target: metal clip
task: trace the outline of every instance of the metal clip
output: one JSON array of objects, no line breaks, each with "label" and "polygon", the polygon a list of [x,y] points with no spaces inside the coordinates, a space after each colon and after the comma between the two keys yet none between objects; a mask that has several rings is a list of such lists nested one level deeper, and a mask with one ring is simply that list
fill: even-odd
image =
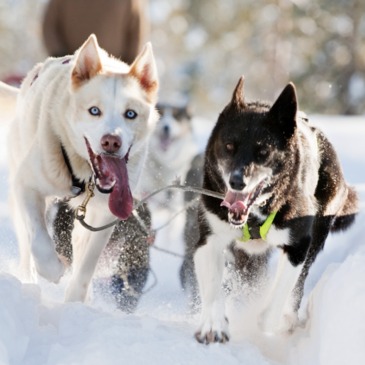
[{"label": "metal clip", "polygon": [[75,215],[76,219],[81,220],[79,219],[84,219],[86,214],[86,207],[90,199],[95,195],[94,192],[95,184],[92,182],[90,182],[86,184],[86,188],[85,191],[86,195],[84,200],[77,208],[75,212]]}]

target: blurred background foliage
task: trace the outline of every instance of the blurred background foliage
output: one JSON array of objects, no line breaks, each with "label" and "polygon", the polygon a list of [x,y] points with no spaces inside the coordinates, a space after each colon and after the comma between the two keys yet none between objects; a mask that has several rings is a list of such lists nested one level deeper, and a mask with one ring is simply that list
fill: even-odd
[{"label": "blurred background foliage", "polygon": [[[233,89],[241,75],[245,75],[247,99],[273,100],[288,82],[292,81],[296,84],[301,108],[308,113],[325,114],[365,114],[365,0],[357,0],[158,0],[141,0],[146,2],[146,12],[150,22],[150,39],[153,45],[161,80],[160,100],[180,103],[189,102],[196,114],[215,119],[217,114],[230,99]],[[22,74],[29,70],[35,62],[41,61],[46,55],[42,44],[40,24],[46,0],[0,0],[0,75],[2,79],[14,74]]]}]

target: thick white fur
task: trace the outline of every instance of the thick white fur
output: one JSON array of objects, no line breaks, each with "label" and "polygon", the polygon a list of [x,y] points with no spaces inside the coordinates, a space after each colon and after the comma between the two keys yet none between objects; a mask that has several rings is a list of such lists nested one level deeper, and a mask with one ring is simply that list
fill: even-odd
[{"label": "thick white fur", "polygon": [[[289,233],[287,229],[281,230],[272,226],[265,241],[259,239],[254,242],[242,242],[238,240],[242,235],[242,231],[232,227],[208,211],[206,214],[212,233],[208,238],[207,243],[199,248],[194,256],[194,260],[202,304],[202,312],[200,325],[198,331],[203,339],[210,331],[228,334],[228,326],[225,320],[226,316],[225,312],[224,297],[222,290],[223,271],[225,262],[224,251],[232,241],[236,241],[235,246],[251,254],[261,254],[280,243],[289,241]],[[292,310],[292,292],[300,273],[302,265],[298,268],[291,265],[284,253],[279,261],[275,277],[268,292],[260,323],[263,330],[267,333],[283,333],[292,329],[296,321],[296,315]]]},{"label": "thick white fur", "polygon": [[[37,272],[50,281],[58,282],[64,271],[64,266],[57,254],[52,240],[47,231],[45,218],[46,200],[52,197],[65,197],[70,195],[71,178],[60,149],[62,144],[67,152],[75,175],[81,180],[88,181],[92,173],[84,137],[88,139],[94,152],[102,153],[100,140],[106,133],[121,136],[122,146],[119,152],[120,157],[124,157],[130,147],[129,161],[127,165],[130,186],[134,197],[147,152],[148,139],[155,126],[157,118],[155,107],[157,88],[157,74],[151,46],[147,45],[131,66],[125,64],[110,57],[98,46],[96,37],[92,35],[74,55],[61,58],[49,58],[43,63],[36,66],[26,77],[21,87],[16,106],[16,116],[10,127],[9,141],[10,199],[14,223],[20,249],[22,274],[26,280],[31,279],[33,261]],[[72,239],[74,255],[72,277],[66,293],[66,301],[85,300],[90,281],[99,257],[112,232],[112,228],[91,234],[76,221]],[[108,195],[95,191],[95,197],[91,199],[87,209],[86,219],[92,226],[100,226],[115,219],[108,209]],[[123,117],[126,109],[133,109],[139,114],[133,121]],[[93,105],[101,109],[102,114],[98,119],[87,111]],[[85,196],[81,195],[70,202],[75,206],[79,205]],[[1,85],[2,95],[7,88]],[[154,82],[155,88],[149,88]]]}]

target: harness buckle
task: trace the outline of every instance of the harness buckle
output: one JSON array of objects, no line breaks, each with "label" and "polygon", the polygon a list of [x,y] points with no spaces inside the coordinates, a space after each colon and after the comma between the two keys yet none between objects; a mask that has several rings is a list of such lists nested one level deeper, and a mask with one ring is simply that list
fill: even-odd
[{"label": "harness buckle", "polygon": [[85,199],[83,201],[76,209],[75,214],[75,218],[79,220],[82,219],[84,219],[86,214],[86,207],[91,198],[95,195],[94,192],[95,184],[91,181],[86,184],[85,194],[86,193]]}]

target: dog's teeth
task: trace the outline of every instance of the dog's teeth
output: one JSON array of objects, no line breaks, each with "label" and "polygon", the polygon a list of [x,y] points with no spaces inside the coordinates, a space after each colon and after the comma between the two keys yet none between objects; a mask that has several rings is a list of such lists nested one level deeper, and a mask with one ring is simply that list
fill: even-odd
[{"label": "dog's teeth", "polygon": [[117,181],[113,181],[111,184],[107,184],[103,185],[103,188],[106,189],[112,189],[114,186],[116,182]]},{"label": "dog's teeth", "polygon": [[114,185],[115,187],[116,181],[112,181],[111,183],[105,183],[103,184],[98,177],[95,180],[96,185],[101,189],[106,191],[109,190],[113,189]]}]

